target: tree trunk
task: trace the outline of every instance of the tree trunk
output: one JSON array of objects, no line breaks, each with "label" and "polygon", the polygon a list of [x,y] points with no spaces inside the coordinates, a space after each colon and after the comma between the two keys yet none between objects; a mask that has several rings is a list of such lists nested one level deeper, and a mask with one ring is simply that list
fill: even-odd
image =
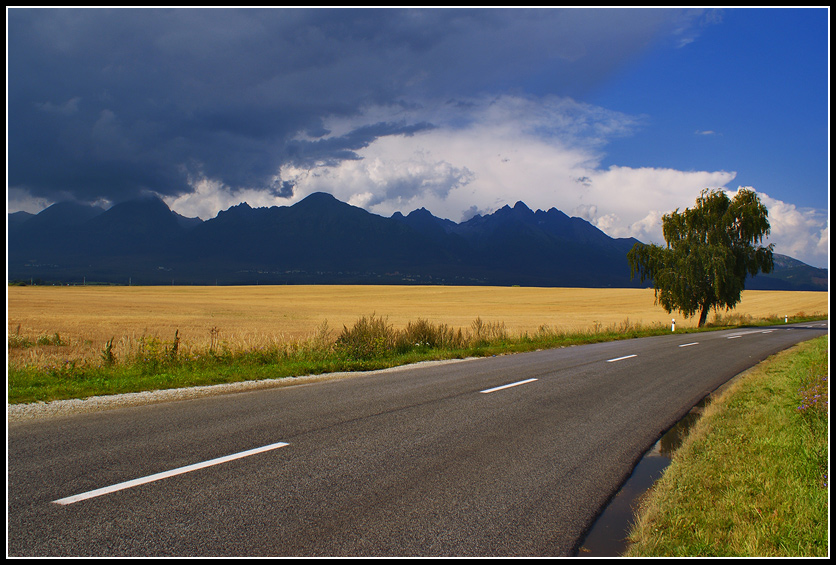
[{"label": "tree trunk", "polygon": [[700,328],[704,326],[706,322],[709,308],[709,305],[704,305],[702,308],[698,326]]}]

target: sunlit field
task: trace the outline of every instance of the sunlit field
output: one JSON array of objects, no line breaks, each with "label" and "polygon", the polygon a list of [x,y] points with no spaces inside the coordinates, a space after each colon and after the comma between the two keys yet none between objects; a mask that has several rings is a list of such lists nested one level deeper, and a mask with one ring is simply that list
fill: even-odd
[{"label": "sunlit field", "polygon": [[[389,286],[269,286],[211,287],[168,286],[140,287],[76,286],[68,287],[8,287],[8,339],[26,339],[38,345],[7,349],[12,364],[39,364],[70,359],[96,359],[110,339],[116,352],[129,349],[142,337],[173,340],[176,332],[183,344],[203,347],[215,341],[233,349],[307,338],[322,330],[325,324],[335,334],[364,316],[384,317],[397,330],[418,319],[468,329],[477,317],[488,323],[502,323],[509,334],[535,333],[542,328],[563,331],[587,331],[625,323],[647,326],[670,325],[673,317],[678,328],[696,327],[697,320],[669,314],[655,304],[652,289],[591,289],[500,287]],[[827,292],[797,292],[745,291],[740,306],[731,312],[720,311],[719,315],[758,318],[827,314]]]}]

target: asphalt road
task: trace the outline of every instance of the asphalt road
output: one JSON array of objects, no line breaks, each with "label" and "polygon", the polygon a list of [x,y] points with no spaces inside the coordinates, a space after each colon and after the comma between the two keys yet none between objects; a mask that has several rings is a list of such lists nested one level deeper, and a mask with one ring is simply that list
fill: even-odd
[{"label": "asphalt road", "polygon": [[625,480],[645,450],[705,395],[761,360],[800,341],[827,334],[827,322],[791,326],[665,336],[431,365],[307,384],[8,424],[8,556],[570,556],[601,508]]}]

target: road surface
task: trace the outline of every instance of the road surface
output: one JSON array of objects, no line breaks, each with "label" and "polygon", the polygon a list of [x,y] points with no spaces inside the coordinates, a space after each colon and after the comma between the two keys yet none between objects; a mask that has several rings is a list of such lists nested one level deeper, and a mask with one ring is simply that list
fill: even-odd
[{"label": "road surface", "polygon": [[671,335],[413,367],[313,383],[8,424],[8,554],[14,556],[571,556],[593,520],[645,451],[698,401],[735,375],[795,343],[828,333],[827,321],[769,328]]}]

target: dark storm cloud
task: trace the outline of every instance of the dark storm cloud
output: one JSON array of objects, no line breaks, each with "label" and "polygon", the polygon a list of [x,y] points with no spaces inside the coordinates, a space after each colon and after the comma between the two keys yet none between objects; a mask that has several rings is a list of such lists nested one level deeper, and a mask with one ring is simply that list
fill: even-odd
[{"label": "dark storm cloud", "polygon": [[306,165],[357,159],[357,151],[382,136],[407,135],[433,127],[428,123],[380,123],[363,126],[342,135],[330,136],[324,118],[357,115],[363,108],[436,96],[455,97],[483,90],[516,88],[572,95],[601,79],[612,67],[646,45],[670,15],[661,11],[620,12],[575,10],[416,10],[38,9],[8,9],[8,185],[45,199],[121,200],[150,190],[166,196],[191,192],[194,179],[211,178],[233,188],[258,188],[286,198],[293,195],[293,185],[276,178],[282,164]]},{"label": "dark storm cloud", "polygon": [[433,125],[426,122],[421,122],[414,124],[380,122],[359,127],[342,136],[319,139],[312,141],[305,141],[295,140],[287,143],[283,162],[306,168],[316,165],[335,165],[344,160],[354,160],[360,158],[355,151],[366,147],[379,137],[395,135],[404,135],[408,136],[418,132],[433,129]]}]

